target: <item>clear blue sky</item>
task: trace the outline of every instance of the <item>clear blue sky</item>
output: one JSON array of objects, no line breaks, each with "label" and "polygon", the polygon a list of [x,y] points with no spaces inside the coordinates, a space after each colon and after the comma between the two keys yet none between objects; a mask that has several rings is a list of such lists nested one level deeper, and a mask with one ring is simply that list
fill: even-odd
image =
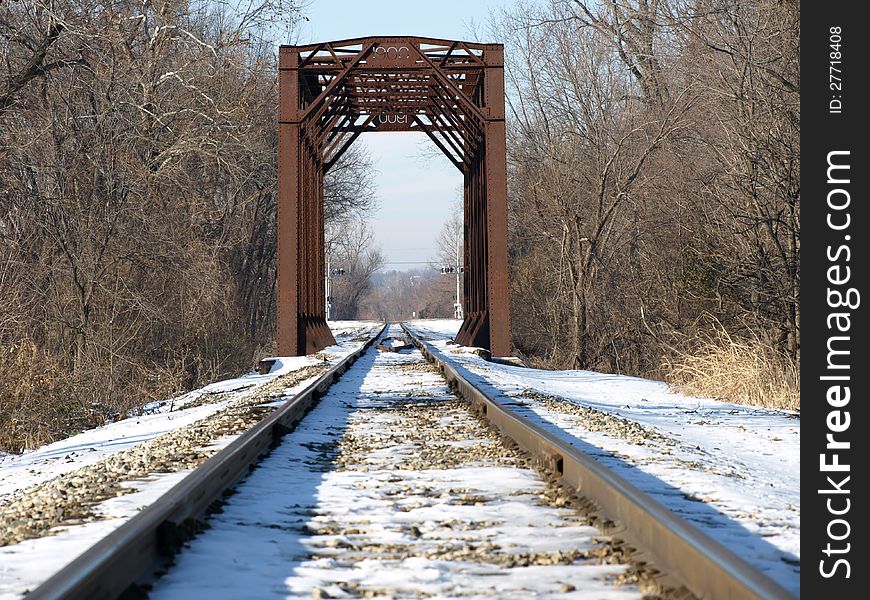
[{"label": "clear blue sky", "polygon": [[[423,158],[419,146],[432,143],[422,134],[404,133],[379,133],[362,135],[355,143],[366,145],[376,162],[379,211],[370,218],[378,241],[389,263],[431,260],[436,254],[436,238],[452,207],[461,195],[462,177],[460,172],[443,157]],[[412,35],[450,39],[474,39],[473,31],[483,29],[491,11],[513,3],[505,0],[439,0],[428,2],[371,0],[365,1],[347,1],[313,0],[304,12],[308,19],[299,30],[299,44],[377,35]],[[416,265],[387,264],[387,269],[406,270]]]}]

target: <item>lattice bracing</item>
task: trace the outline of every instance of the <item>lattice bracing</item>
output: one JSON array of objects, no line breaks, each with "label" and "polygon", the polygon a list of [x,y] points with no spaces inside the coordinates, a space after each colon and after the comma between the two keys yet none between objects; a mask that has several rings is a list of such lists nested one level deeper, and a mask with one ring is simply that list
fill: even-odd
[{"label": "lattice bracing", "polygon": [[456,341],[492,349],[495,354],[508,354],[510,345],[508,320],[503,46],[415,37],[371,37],[299,46],[283,46],[280,51],[279,188],[278,352],[293,355],[311,352],[334,342],[324,319],[323,278],[324,274],[322,188],[324,175],[363,132],[418,131],[425,133],[463,174],[465,183],[465,320]]}]

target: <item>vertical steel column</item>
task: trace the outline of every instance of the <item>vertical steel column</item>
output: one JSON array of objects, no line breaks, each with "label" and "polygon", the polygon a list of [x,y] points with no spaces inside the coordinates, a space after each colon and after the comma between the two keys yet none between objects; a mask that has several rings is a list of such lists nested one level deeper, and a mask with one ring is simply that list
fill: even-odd
[{"label": "vertical steel column", "polygon": [[282,47],[279,51],[279,87],[278,162],[277,252],[277,294],[276,309],[277,331],[277,353],[282,356],[298,355],[299,340],[298,313],[298,212],[299,208],[301,136],[299,118],[300,101],[299,84],[299,53],[292,48]]},{"label": "vertical steel column", "polygon": [[300,229],[297,234],[299,238],[300,258],[298,271],[299,285],[299,326],[302,337],[300,344],[304,354],[308,339],[308,328],[313,316],[311,313],[312,303],[311,295],[312,289],[316,284],[316,278],[312,273],[312,233],[310,225],[313,201],[312,178],[313,167],[310,147],[303,133],[302,147],[303,151],[303,158],[301,162],[302,171],[301,178],[303,183],[301,198],[299,220]]},{"label": "vertical steel column", "polygon": [[465,296],[464,300],[465,316],[463,323],[455,339],[460,344],[486,348],[490,347],[489,330],[489,320],[487,310],[487,242],[486,211],[487,207],[483,173],[483,147],[474,149],[473,159],[465,175],[464,190],[464,223],[466,254],[466,269],[464,274]]},{"label": "vertical steel column", "polygon": [[323,171],[320,148],[306,135],[303,119],[303,108],[300,90],[299,53],[294,47],[281,47],[279,55],[279,121],[277,263],[277,336],[278,354],[284,356],[297,356],[312,353],[334,343],[334,338],[326,325],[323,301],[324,272]]},{"label": "vertical steel column", "polygon": [[474,159],[465,176],[465,221],[466,249],[465,298],[466,317],[456,337],[457,343],[489,348],[494,355],[505,356],[511,353],[509,294],[508,281],[506,146],[504,87],[503,45],[490,45],[483,51],[484,83],[481,109],[485,115],[483,144],[474,150]]},{"label": "vertical steel column", "polygon": [[489,333],[490,349],[494,355],[505,356],[511,353],[510,318],[508,276],[509,270],[508,255],[506,144],[504,74],[504,51],[502,45],[486,48],[482,54],[485,65],[484,100],[486,115],[484,156],[487,232],[487,312],[489,319]]}]

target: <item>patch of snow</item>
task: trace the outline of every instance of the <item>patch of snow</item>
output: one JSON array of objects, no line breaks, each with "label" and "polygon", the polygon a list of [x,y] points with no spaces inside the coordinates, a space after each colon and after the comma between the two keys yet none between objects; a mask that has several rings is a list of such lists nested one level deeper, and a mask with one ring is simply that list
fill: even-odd
[{"label": "patch of snow", "polygon": [[[94,463],[104,457],[140,444],[172,430],[192,424],[217,412],[237,398],[232,392],[252,393],[255,389],[279,376],[302,368],[309,365],[322,364],[320,360],[311,356],[297,357],[280,357],[270,372],[262,375],[252,371],[242,376],[213,383],[173,399],[150,404],[147,411],[70,437],[18,455],[0,453],[0,499],[16,491]],[[371,335],[381,327],[381,323],[344,321],[335,323],[333,331],[337,337],[337,344],[323,350],[332,356],[330,362],[335,362],[359,348],[362,342],[350,340],[356,336]],[[214,395],[214,401],[189,408],[184,407],[209,395]]]},{"label": "patch of snow", "polygon": [[[442,404],[452,399],[444,380],[432,370],[402,369],[421,362],[420,352],[380,353],[371,350],[326,393],[322,400],[238,488],[203,532],[176,559],[174,568],[156,582],[149,595],[153,599],[236,597],[278,598],[357,597],[366,592],[389,598],[437,597],[516,598],[638,599],[643,595],[632,585],[616,586],[611,583],[626,567],[583,560],[562,564],[506,564],[482,559],[469,550],[490,547],[493,559],[514,554],[593,550],[605,536],[568,509],[555,508],[539,499],[545,485],[532,470],[493,463],[486,453],[473,462],[435,468],[418,468],[408,461],[421,461],[421,440],[441,439],[440,432],[423,432],[413,424],[414,408],[401,412],[402,401]],[[439,426],[481,427],[464,409],[446,410],[444,418],[436,419]],[[339,439],[355,445],[344,468],[335,470]],[[468,439],[454,448],[481,443],[481,439]],[[456,458],[448,447],[443,455],[448,462]],[[469,501],[457,502],[457,495],[464,495]]]},{"label": "patch of snow", "polygon": [[[665,383],[640,378],[578,370],[550,371],[518,367],[486,361],[466,348],[446,343],[459,331],[460,320],[422,320],[409,322],[408,326],[473,382],[480,383],[500,401],[589,454],[691,522],[794,593],[799,593],[800,558],[800,418],[793,413],[685,396],[671,391]],[[554,409],[533,396],[523,397],[528,389],[609,415],[637,423],[656,434],[641,444],[606,431],[591,431],[567,410]]]},{"label": "patch of snow", "polygon": [[[204,419],[240,399],[239,394],[247,395],[279,376],[310,365],[323,364],[322,358],[309,357],[280,357],[269,374],[263,375],[252,372],[240,377],[213,383],[174,399],[152,404],[146,413],[93,429],[19,455],[0,453],[0,500],[28,487],[92,464],[105,457],[146,442],[160,435]],[[93,510],[102,519],[81,524],[58,527],[51,536],[28,540],[0,548],[0,599],[21,598],[26,591],[35,587],[149,504],[183,478],[189,471],[152,475],[149,479],[122,483],[126,487],[134,487],[136,492],[101,502]],[[338,344],[325,349],[332,364],[361,347],[361,336],[374,334],[383,324],[368,322],[346,322],[334,329]],[[214,448],[223,448],[237,436],[224,436],[209,445]],[[309,378],[283,393],[295,393],[309,383]],[[201,401],[195,406],[188,406],[195,401]]]},{"label": "patch of snow", "polygon": [[139,491],[108,500],[100,504],[98,512],[104,519],[73,526],[57,528],[52,536],[28,540],[10,546],[0,547],[0,600],[20,599],[26,591],[34,589],[48,578],[101,539],[122,525],[131,517],[146,507],[187,475],[191,471],[182,471],[177,473],[157,475],[146,481],[123,484],[127,487],[134,487]]}]

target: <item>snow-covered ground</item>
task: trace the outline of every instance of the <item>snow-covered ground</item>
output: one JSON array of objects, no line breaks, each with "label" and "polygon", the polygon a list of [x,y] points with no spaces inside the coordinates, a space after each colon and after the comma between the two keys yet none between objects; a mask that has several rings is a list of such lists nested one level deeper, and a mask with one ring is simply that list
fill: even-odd
[{"label": "snow-covered ground", "polygon": [[408,327],[476,382],[484,383],[499,400],[596,458],[762,570],[792,592],[799,593],[800,489],[799,462],[800,419],[796,414],[679,395],[670,391],[665,383],[638,378],[585,371],[547,371],[487,362],[467,349],[447,343],[462,323],[454,320],[408,322]]},{"label": "snow-covered ground", "polygon": [[[562,564],[572,551],[595,553],[597,534],[553,508],[524,502],[541,484],[530,471],[499,465],[454,465],[450,470],[414,466],[412,446],[465,448],[469,440],[441,441],[438,418],[410,430],[429,433],[431,439],[410,441],[385,402],[390,398],[411,396],[446,402],[445,390],[428,371],[401,373],[409,353],[376,355],[373,350],[362,363],[372,367],[369,380],[349,373],[335,388],[334,401],[321,404],[270,460],[285,462],[270,478],[262,468],[255,471],[219,519],[253,508],[254,514],[200,547],[197,539],[179,562],[209,576],[211,595],[244,597],[285,596],[329,597],[366,589],[450,596],[460,588],[472,594],[496,593],[499,597],[528,597],[532,593],[562,597],[608,598],[639,597],[635,588],[608,585],[624,568],[619,566]],[[487,362],[465,349],[446,343],[459,328],[459,321],[416,321],[409,324],[428,343],[504,402],[598,459],[762,569],[796,594],[799,590],[799,417],[791,414],[674,394],[662,382],[583,371],[543,371]],[[80,469],[144,446],[159,436],[184,430],[265,389],[281,375],[339,359],[360,345],[379,323],[331,323],[339,343],[320,356],[281,359],[269,375],[250,373],[150,406],[141,414],[20,455],[0,455],[0,527],[3,505],[21,497],[24,491],[75,475]],[[56,527],[50,535],[0,547],[0,598],[18,598],[140,510],[189,471],[140,476],[120,484],[129,492],[92,506],[94,517]],[[365,441],[369,449],[341,470],[309,468],[331,456],[329,446],[349,431],[351,443]],[[162,581],[154,597],[186,597],[191,590],[172,575]],[[492,516],[482,520],[469,513],[479,500]],[[373,549],[382,556],[362,561],[352,552]],[[266,529],[271,536],[251,544],[249,534]],[[226,436],[211,441],[211,451],[233,439]],[[519,567],[510,553],[535,559]],[[284,508],[268,508],[266,501],[284,498]],[[302,380],[279,394],[290,394],[306,385]],[[455,419],[446,408],[442,425]],[[375,389],[390,388],[388,394],[374,394]],[[398,448],[387,445],[404,439]]]},{"label": "snow-covered ground", "polygon": [[[13,512],[3,510],[12,504],[33,500],[39,488],[75,476],[90,467],[102,465],[113,458],[143,447],[160,436],[182,431],[192,425],[202,423],[254,395],[266,385],[307,367],[328,367],[357,349],[381,327],[382,323],[341,321],[329,323],[338,343],[313,356],[279,358],[268,374],[249,373],[240,377],[214,383],[178,397],[146,406],[141,414],[97,428],[19,455],[0,454],[0,529],[12,525],[2,521]],[[182,478],[188,470],[169,473],[155,473],[119,483],[124,493],[88,508],[94,514],[79,524],[68,522],[52,529],[49,537],[38,537],[0,547],[0,599],[20,597],[125,521]],[[274,393],[287,396],[300,390],[318,375],[312,368],[312,376],[294,382],[292,386]],[[235,435],[224,435],[211,441],[204,449],[211,453],[233,440]],[[41,510],[42,504],[37,504],[33,510]]]},{"label": "snow-covered ground", "polygon": [[[19,455],[0,453],[0,500],[12,492],[94,463],[108,455],[133,447],[167,432],[189,425],[217,412],[239,397],[232,393],[242,391],[249,393],[280,376],[308,366],[323,364],[322,360],[313,356],[279,358],[269,374],[260,375],[253,371],[239,377],[213,383],[178,397],[145,406],[142,414],[99,427]],[[366,322],[337,321],[329,323],[338,345],[324,349],[323,353],[331,355],[329,362],[333,364],[359,347],[363,343],[358,338],[372,335],[383,324]]]},{"label": "snow-covered ground", "polygon": [[[379,352],[372,349],[337,382],[298,426],[245,481],[210,520],[210,527],[186,546],[166,575],[157,580],[149,596],[154,599],[231,598],[342,598],[355,597],[404,598],[572,598],[594,600],[642,598],[624,565],[607,563],[607,537],[584,522],[568,501],[529,468],[523,456],[509,449],[450,394],[443,378],[422,359],[419,351]],[[613,584],[619,577],[630,577],[625,585]]]},{"label": "snow-covered ground", "polygon": [[0,599],[5,600],[19,599],[65,566],[95,543],[122,525],[131,517],[155,500],[183,478],[190,470],[155,476],[146,482],[137,482],[136,492],[101,502],[98,509],[99,519],[74,526],[67,526],[52,536],[25,540],[18,543],[0,548]]}]

